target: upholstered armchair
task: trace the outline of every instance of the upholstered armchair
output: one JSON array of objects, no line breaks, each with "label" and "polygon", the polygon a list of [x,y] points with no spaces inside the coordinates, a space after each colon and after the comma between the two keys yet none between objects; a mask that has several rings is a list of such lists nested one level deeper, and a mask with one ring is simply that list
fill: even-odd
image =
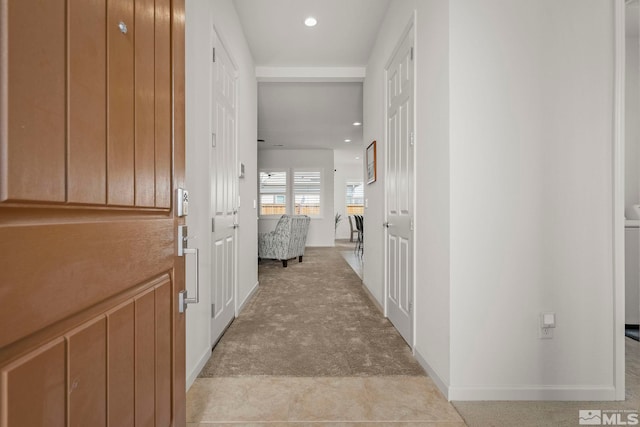
[{"label": "upholstered armchair", "polygon": [[297,257],[302,262],[310,220],[310,217],[303,215],[283,215],[278,222],[274,231],[259,234],[258,245],[258,258],[275,259],[282,261],[283,267],[287,267],[288,260]]}]

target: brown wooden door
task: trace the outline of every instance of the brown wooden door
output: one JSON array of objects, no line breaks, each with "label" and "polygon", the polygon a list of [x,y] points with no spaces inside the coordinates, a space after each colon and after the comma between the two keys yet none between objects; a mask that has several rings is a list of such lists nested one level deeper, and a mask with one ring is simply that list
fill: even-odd
[{"label": "brown wooden door", "polygon": [[184,259],[176,257],[176,228],[185,221],[174,215],[173,194],[184,182],[184,0],[0,0],[0,426],[158,426],[185,425],[184,315],[177,312],[177,295],[184,287]]}]

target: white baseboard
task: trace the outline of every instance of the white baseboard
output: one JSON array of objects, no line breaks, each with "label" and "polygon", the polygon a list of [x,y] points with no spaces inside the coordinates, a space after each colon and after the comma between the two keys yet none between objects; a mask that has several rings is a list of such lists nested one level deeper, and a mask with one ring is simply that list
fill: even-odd
[{"label": "white baseboard", "polygon": [[535,386],[513,387],[459,387],[453,386],[449,387],[449,393],[448,400],[453,401],[524,401],[615,401],[615,388],[611,386],[558,386]]},{"label": "white baseboard", "polygon": [[542,386],[482,387],[460,387],[448,385],[430,366],[416,347],[414,354],[417,361],[425,370],[438,388],[449,401],[616,401],[615,387],[611,386]]},{"label": "white baseboard", "polygon": [[257,291],[259,287],[259,282],[260,281],[256,282],[254,286],[243,301],[239,304],[236,314],[236,317],[241,313],[248,303],[250,301]]},{"label": "white baseboard", "polygon": [[211,356],[212,352],[208,345],[204,351],[193,370],[187,375],[186,382],[186,390],[188,391],[193,384]]},{"label": "white baseboard", "polygon": [[414,348],[414,356],[418,362],[425,370],[429,376],[443,395],[449,400],[449,391],[450,387],[435,371],[429,364],[421,354],[417,348]]},{"label": "white baseboard", "polygon": [[369,298],[374,304],[379,311],[384,317],[384,310],[381,304],[380,303],[369,289],[364,282],[362,286],[365,292]]}]

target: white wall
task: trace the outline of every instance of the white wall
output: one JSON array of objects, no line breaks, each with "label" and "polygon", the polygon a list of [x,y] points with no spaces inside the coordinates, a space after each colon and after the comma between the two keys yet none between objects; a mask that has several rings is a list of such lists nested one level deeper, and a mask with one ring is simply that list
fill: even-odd
[{"label": "white wall", "polygon": [[[613,399],[613,336],[612,195],[613,3],[596,0],[537,1],[463,0],[454,2],[393,0],[367,66],[364,88],[364,141],[378,140],[378,182],[366,187],[368,224],[384,222],[384,67],[415,9],[416,15],[416,187],[415,348],[417,358],[451,400],[539,399]],[[366,235],[364,283],[381,303],[384,295],[384,231],[371,227]],[[539,312],[548,310],[557,312],[557,326],[553,340],[538,339]]]},{"label": "white wall", "polygon": [[[628,29],[625,46],[626,47],[625,100],[625,211],[626,217],[633,218],[633,205],[640,203],[640,40],[636,34],[630,34]],[[626,250],[625,297],[625,324],[640,324],[640,278],[639,273],[640,267],[640,258],[638,250],[638,230],[632,229],[625,231]],[[636,21],[640,18],[638,5],[626,7],[626,12],[632,15]]]},{"label": "white wall", "polygon": [[370,206],[365,211],[368,226],[364,254],[364,284],[382,305],[384,292],[384,228],[384,194],[386,149],[384,99],[384,69],[415,11],[417,21],[415,50],[416,72],[416,142],[415,146],[416,170],[415,257],[415,296],[414,305],[416,314],[415,349],[417,358],[445,393],[449,382],[449,313],[449,204],[448,89],[449,85],[448,64],[448,3],[436,0],[393,0],[381,28],[367,66],[367,75],[364,85],[364,146],[377,139],[377,182],[365,186],[365,196]]},{"label": "white wall", "polygon": [[[239,191],[241,202],[238,220],[240,225],[238,233],[239,256],[237,297],[237,303],[242,305],[257,285],[257,212],[253,207],[253,200],[257,200],[256,177],[257,163],[257,85],[252,57],[242,31],[232,0],[214,0],[210,1],[186,0],[186,108],[187,182],[190,192],[190,212],[187,218],[191,236],[196,236],[189,244],[200,249],[201,302],[188,307],[186,318],[186,358],[187,388],[191,385],[211,353],[210,338],[210,287],[205,284],[210,283],[211,272],[209,242],[210,228],[208,184],[209,174],[208,168],[209,156],[208,146],[210,138],[209,121],[209,72],[211,64],[211,31],[214,26],[238,68],[238,159],[245,164],[245,178],[240,180]],[[187,284],[194,284],[194,277],[187,275]]]},{"label": "white wall", "polygon": [[[323,184],[321,198],[322,216],[318,218],[311,218],[306,246],[334,246],[334,162],[332,150],[259,150],[258,155],[258,169],[282,169],[291,170],[299,168],[304,169],[312,169],[317,168],[323,171]],[[266,232],[274,230],[279,218],[260,218],[258,232]],[[256,176],[253,186],[257,189],[258,181]]]},{"label": "white wall", "polygon": [[[342,215],[342,221],[339,223],[336,234],[336,239],[350,239],[350,229],[348,216],[346,212],[346,188],[347,182],[363,182],[363,165],[362,160],[354,160],[350,153],[342,153],[334,150],[334,168],[336,171],[334,174],[334,210]],[[363,159],[364,154],[360,154],[360,158]],[[355,222],[353,225],[355,230]]]},{"label": "white wall", "polygon": [[[460,0],[450,3],[451,291],[451,399],[613,399],[613,344],[612,163],[614,31],[613,3],[599,0],[511,0]],[[552,340],[538,340],[539,312],[547,310],[557,312],[557,326]]]},{"label": "white wall", "polygon": [[[626,39],[626,73],[625,78],[626,82],[625,105],[626,111],[625,128],[625,213],[628,218],[633,218],[632,213],[632,205],[640,203],[640,57],[640,39],[636,36],[630,37],[629,35]],[[627,8],[628,12],[637,14],[638,8],[634,7],[632,8]]]}]

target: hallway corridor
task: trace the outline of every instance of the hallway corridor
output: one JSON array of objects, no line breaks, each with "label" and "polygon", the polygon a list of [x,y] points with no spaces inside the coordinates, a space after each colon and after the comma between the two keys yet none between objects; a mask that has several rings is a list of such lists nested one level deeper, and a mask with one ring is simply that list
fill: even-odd
[{"label": "hallway corridor", "polygon": [[213,352],[211,358],[190,390],[187,399],[187,421],[196,425],[249,423],[253,425],[280,423],[288,425],[347,425],[363,423],[408,423],[412,425],[431,425],[443,423],[449,426],[464,425],[461,418],[436,388],[413,357],[409,348],[387,319],[383,317],[364,291],[360,280],[340,254],[344,248],[307,248],[303,263],[291,262],[285,270],[278,261],[264,260],[259,265],[260,288],[249,304],[227,331]]}]

